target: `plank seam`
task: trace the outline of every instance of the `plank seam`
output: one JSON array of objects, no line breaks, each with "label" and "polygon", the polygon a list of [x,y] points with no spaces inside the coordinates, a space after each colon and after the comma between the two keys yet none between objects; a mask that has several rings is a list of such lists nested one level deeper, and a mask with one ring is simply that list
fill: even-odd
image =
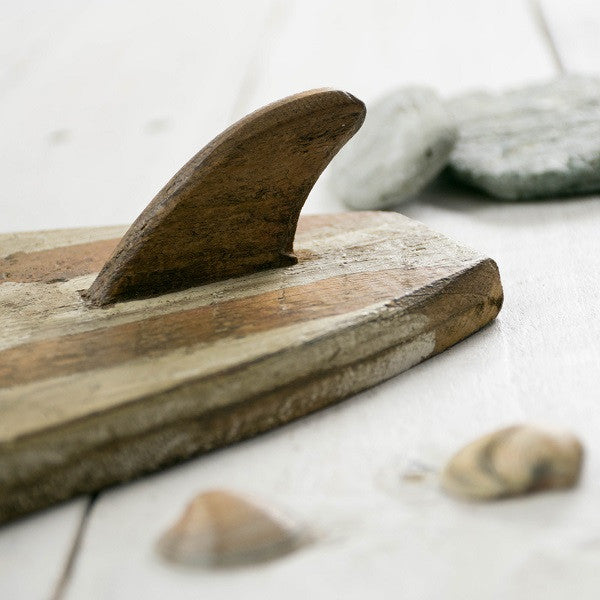
[{"label": "plank seam", "polygon": [[72,577],[84,536],[90,519],[91,513],[96,501],[98,494],[94,493],[89,496],[87,504],[81,518],[68,554],[67,559],[53,591],[49,600],[62,600]]},{"label": "plank seam", "polygon": [[559,52],[556,43],[549,26],[548,21],[539,0],[529,0],[528,4],[532,15],[535,26],[538,30],[543,40],[544,44],[547,48],[550,54],[553,63],[559,74],[563,74],[566,73],[566,69]]}]

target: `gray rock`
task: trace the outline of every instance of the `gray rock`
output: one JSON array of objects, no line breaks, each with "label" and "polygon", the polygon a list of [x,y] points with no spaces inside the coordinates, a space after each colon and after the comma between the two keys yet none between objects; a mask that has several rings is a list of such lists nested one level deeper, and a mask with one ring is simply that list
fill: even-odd
[{"label": "gray rock", "polygon": [[600,78],[577,76],[565,76],[549,82],[513,90],[503,94],[476,93],[454,99],[447,104],[459,126],[459,139],[451,157],[451,167],[457,177],[499,198],[513,200],[600,191]]},{"label": "gray rock", "polygon": [[368,106],[366,119],[362,128],[331,163],[329,181],[332,190],[347,206],[357,209],[379,209],[391,207],[416,195],[446,165],[457,137],[457,130],[447,109],[434,91],[427,88],[415,87],[396,90]]}]

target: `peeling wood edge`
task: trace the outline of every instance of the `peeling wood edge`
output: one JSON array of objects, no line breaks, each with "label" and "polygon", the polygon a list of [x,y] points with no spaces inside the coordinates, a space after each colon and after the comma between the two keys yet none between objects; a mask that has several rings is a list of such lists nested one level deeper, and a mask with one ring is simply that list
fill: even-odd
[{"label": "peeling wood edge", "polygon": [[[28,513],[83,493],[95,492],[105,487],[121,483],[226,445],[241,441],[334,404],[386,380],[439,353],[471,335],[492,321],[501,309],[503,297],[497,266],[493,260],[487,259],[458,274],[445,287],[456,285],[474,272],[488,284],[479,295],[482,300],[452,314],[445,321],[436,322],[403,341],[355,361],[293,381],[267,393],[245,399],[230,406],[218,408],[204,414],[182,418],[115,440],[92,447],[56,468],[44,479],[38,478],[5,490],[0,502],[0,524]],[[397,365],[406,346],[431,331],[437,332],[434,350],[407,367]],[[158,401],[178,391],[180,387],[157,394],[151,398]],[[98,427],[103,419],[87,419],[86,427]],[[453,327],[461,323],[470,323],[453,335]],[[111,468],[106,470],[98,469],[98,464],[110,464]],[[282,401],[284,407],[295,407],[292,412],[281,411]],[[193,390],[194,382],[185,384],[189,391]],[[153,464],[148,464],[149,453],[155,458]],[[133,407],[126,406],[119,410],[125,412]],[[92,474],[89,465],[94,465]],[[444,288],[438,294],[444,295]]]}]

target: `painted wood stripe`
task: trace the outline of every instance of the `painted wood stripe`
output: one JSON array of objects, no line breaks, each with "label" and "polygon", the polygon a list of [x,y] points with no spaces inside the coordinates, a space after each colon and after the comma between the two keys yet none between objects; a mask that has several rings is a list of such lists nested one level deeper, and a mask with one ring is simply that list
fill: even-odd
[{"label": "painted wood stripe", "polygon": [[98,272],[103,265],[108,259],[118,243],[119,238],[58,247],[45,250],[30,252],[17,252],[0,259],[0,282],[7,281],[26,283],[53,283],[59,281],[65,281],[80,276]]},{"label": "painted wood stripe", "polygon": [[[7,281],[25,283],[52,283],[98,272],[109,258],[119,242],[121,238],[114,238],[83,243],[65,245],[42,250],[27,252],[17,251],[0,259],[0,283]],[[342,222],[349,226],[357,226],[364,221],[364,216],[359,220],[350,213],[340,215],[311,215],[300,219],[298,226],[298,233],[302,234]],[[308,251],[300,251],[299,259],[305,258]]]},{"label": "painted wood stripe", "polygon": [[185,346],[211,342],[230,337],[240,337],[297,323],[351,312],[379,302],[389,302],[431,281],[437,274],[436,269],[421,269],[410,271],[403,269],[390,269],[373,272],[348,274],[243,298],[231,300],[100,329],[24,344],[0,352],[0,386],[5,387],[28,383],[42,379],[107,367],[145,356],[151,356]]},{"label": "painted wood stripe", "polygon": [[[0,350],[36,341],[117,325],[130,321],[194,308],[223,300],[250,296],[280,288],[284,285],[299,285],[326,278],[344,274],[394,268],[412,270],[445,264],[444,276],[450,276],[457,270],[482,259],[477,253],[458,247],[420,225],[394,213],[354,213],[338,215],[312,216],[302,218],[298,229],[296,253],[300,261],[295,267],[262,271],[247,277],[235,278],[152,299],[119,303],[107,310],[100,311],[90,310],[83,306],[78,290],[88,288],[94,277],[94,273],[54,284],[8,282],[0,286]],[[41,233],[44,238],[51,235],[55,241],[46,248],[72,244],[69,229],[57,232]],[[80,234],[81,243],[102,239],[119,232],[119,227],[101,228],[106,237],[102,238],[95,229]],[[0,247],[6,248],[5,239],[0,239]]]}]

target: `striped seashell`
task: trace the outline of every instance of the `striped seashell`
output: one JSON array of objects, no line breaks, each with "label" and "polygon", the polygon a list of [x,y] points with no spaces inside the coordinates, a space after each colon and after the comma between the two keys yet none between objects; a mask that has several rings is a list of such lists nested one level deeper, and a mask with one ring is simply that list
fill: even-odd
[{"label": "striped seashell", "polygon": [[577,438],[568,432],[552,431],[525,425],[517,425],[502,429],[479,438],[463,448],[449,461],[442,473],[441,479],[442,487],[451,494],[469,499],[484,500],[519,495],[539,490],[571,487],[576,484],[580,474],[583,455],[583,447]]},{"label": "striped seashell", "polygon": [[272,510],[263,508],[243,498],[223,490],[214,490],[199,495],[193,499],[177,522],[162,535],[157,544],[157,549],[163,557],[172,562],[189,566],[204,567],[230,567],[266,561],[282,556],[294,550],[306,539],[300,527],[289,519]]}]

